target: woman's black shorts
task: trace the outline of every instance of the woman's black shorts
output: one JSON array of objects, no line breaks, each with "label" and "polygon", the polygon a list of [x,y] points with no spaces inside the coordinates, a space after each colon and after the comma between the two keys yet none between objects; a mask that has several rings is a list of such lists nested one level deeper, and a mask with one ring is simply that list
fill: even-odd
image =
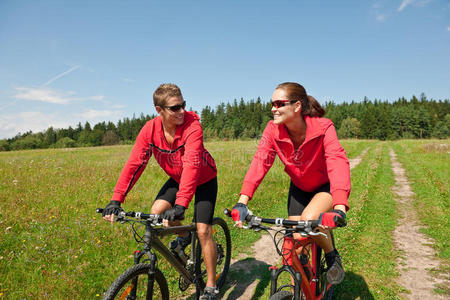
[{"label": "woman's black shorts", "polygon": [[[194,216],[193,221],[199,223],[212,224],[218,188],[217,183],[217,176],[209,181],[201,185],[197,186],[195,193]],[[173,178],[169,178],[160,190],[155,200],[164,200],[169,202],[173,207],[175,203],[176,199],[176,195],[179,189],[179,185]]]},{"label": "woman's black shorts", "polygon": [[304,209],[315,195],[320,192],[325,192],[330,193],[330,185],[331,184],[327,183],[320,187],[316,190],[312,192],[306,192],[300,189],[296,186],[291,181],[289,189],[288,200],[288,216],[297,216],[301,215]]}]

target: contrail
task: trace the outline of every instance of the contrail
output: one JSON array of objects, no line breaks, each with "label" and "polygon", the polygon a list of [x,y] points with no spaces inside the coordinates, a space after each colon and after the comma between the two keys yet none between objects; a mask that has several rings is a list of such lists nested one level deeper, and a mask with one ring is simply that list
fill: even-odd
[{"label": "contrail", "polygon": [[62,73],[57,75],[49,80],[45,83],[44,82],[43,86],[47,86],[48,85],[54,81],[66,75],[79,68],[81,66],[77,65],[73,67],[66,71]]}]

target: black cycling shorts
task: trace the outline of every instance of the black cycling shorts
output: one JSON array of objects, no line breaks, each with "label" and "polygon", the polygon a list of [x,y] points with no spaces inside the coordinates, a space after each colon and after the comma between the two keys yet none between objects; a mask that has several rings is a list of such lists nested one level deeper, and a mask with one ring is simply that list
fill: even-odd
[{"label": "black cycling shorts", "polygon": [[315,195],[320,192],[325,192],[330,193],[330,185],[331,184],[327,183],[320,187],[316,190],[312,192],[306,192],[300,189],[296,186],[291,181],[289,189],[288,200],[288,216],[300,216],[305,208],[310,202]]},{"label": "black cycling shorts", "polygon": [[[194,215],[193,222],[209,224],[211,225],[213,218],[218,189],[217,180],[217,176],[209,181],[201,185],[197,186],[195,193]],[[175,203],[176,199],[176,195],[179,189],[179,185],[173,178],[169,178],[160,190],[155,200],[164,200],[170,203],[173,207]]]}]

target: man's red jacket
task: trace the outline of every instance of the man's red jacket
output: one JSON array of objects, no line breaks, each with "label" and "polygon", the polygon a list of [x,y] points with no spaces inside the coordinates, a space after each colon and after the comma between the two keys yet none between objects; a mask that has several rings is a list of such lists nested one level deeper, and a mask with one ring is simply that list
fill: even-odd
[{"label": "man's red jacket", "polygon": [[147,122],[138,135],[130,156],[122,171],[115,188],[112,200],[123,202],[127,194],[137,181],[144,170],[152,154],[154,155],[157,162],[165,172],[179,184],[179,190],[177,194],[176,204],[181,205],[187,208],[193,196],[198,185],[205,183],[217,176],[216,166],[213,158],[204,147],[203,142],[203,135],[198,116],[192,112],[185,112],[184,124],[177,126],[176,131],[172,145],[169,145],[165,138],[162,124],[161,117],[159,116]]},{"label": "man's red jacket", "polygon": [[351,188],[349,163],[345,151],[338,140],[333,123],[329,119],[305,116],[305,121],[307,126],[305,142],[295,151],[285,125],[275,125],[271,120],[264,130],[263,135],[246,176],[240,193],[252,197],[255,191],[272,165],[277,154],[285,166],[285,171],[290,177],[295,186],[307,192],[312,192],[321,186],[329,182],[334,205],[343,204],[348,208],[348,198]]}]

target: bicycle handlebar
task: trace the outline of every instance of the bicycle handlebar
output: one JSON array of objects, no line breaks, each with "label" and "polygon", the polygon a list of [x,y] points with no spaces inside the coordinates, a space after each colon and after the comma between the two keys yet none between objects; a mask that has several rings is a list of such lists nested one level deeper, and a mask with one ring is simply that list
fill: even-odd
[{"label": "bicycle handlebar", "polygon": [[[140,212],[135,212],[131,211],[129,212],[121,211],[117,216],[117,217],[119,221],[125,219],[125,217],[130,217],[138,219],[147,220],[151,221],[154,223],[161,223],[162,221],[162,216],[158,214],[148,214]],[[97,208],[96,211],[98,213],[103,213],[103,208]]]},{"label": "bicycle handlebar", "polygon": [[[273,224],[279,226],[286,227],[286,228],[295,226],[297,230],[309,232],[315,229],[319,226],[319,220],[305,220],[297,221],[280,218],[270,219],[272,218],[264,218],[258,217],[252,214],[248,214],[245,221],[249,224],[248,228],[260,228],[262,223]],[[231,217],[231,210],[225,208],[224,213],[226,216]]]}]

